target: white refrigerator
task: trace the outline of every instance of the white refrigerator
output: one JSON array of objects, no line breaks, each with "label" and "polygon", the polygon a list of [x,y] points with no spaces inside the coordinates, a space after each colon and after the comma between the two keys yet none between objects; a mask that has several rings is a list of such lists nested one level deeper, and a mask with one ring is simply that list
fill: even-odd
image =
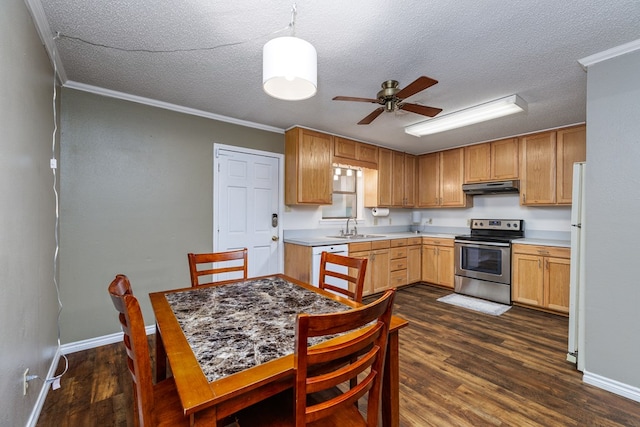
[{"label": "white refrigerator", "polygon": [[586,163],[579,162],[574,164],[573,175],[571,222],[571,249],[570,272],[570,293],[569,316],[568,347],[567,360],[575,363],[579,371],[584,371],[584,346],[585,338],[584,329],[585,265],[584,261],[585,253],[585,186],[584,182]]}]

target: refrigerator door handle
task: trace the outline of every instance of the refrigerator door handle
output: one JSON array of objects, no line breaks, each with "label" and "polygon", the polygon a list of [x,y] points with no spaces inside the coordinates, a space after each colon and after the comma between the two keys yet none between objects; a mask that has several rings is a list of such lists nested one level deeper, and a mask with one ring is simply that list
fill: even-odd
[{"label": "refrigerator door handle", "polygon": [[581,228],[582,226],[582,224],[580,223],[576,224],[571,224],[572,228],[573,227]]}]

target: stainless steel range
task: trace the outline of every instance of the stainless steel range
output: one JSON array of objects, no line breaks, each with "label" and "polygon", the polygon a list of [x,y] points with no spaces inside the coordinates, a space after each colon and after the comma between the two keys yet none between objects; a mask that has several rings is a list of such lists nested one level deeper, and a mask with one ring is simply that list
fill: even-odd
[{"label": "stainless steel range", "polygon": [[471,219],[470,235],[456,236],[454,241],[455,247],[455,281],[454,288],[455,292],[485,299],[505,304],[511,304],[511,240],[524,237],[524,220],[502,219]]}]

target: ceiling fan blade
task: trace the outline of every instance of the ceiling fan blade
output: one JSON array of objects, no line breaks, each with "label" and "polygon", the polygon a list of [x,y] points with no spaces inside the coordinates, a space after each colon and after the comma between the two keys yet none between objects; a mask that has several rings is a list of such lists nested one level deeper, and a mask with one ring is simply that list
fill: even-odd
[{"label": "ceiling fan blade", "polygon": [[375,110],[374,111],[359,122],[358,121],[358,125],[364,125],[369,124],[375,119],[383,112],[384,112],[384,107],[380,107]]},{"label": "ceiling fan blade", "polygon": [[399,108],[408,111],[426,116],[433,117],[440,113],[443,110],[439,108],[429,107],[416,104],[406,103],[404,104],[400,104]]},{"label": "ceiling fan blade", "polygon": [[403,99],[407,98],[421,91],[426,89],[431,86],[439,82],[431,78],[425,76],[421,76],[413,82],[404,88],[399,91],[396,95],[398,98]]},{"label": "ceiling fan blade", "polygon": [[378,99],[365,98],[355,97],[341,96],[337,96],[333,98],[333,100],[346,101],[366,102],[377,103],[379,102]]}]

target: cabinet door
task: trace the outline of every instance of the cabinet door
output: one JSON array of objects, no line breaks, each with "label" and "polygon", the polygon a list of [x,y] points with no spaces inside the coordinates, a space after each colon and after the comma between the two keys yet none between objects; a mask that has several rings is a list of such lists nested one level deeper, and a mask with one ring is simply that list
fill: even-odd
[{"label": "cabinet door", "polygon": [[520,196],[522,205],[551,204],[555,204],[556,168],[556,132],[549,132],[545,133],[523,137],[520,142],[521,162],[521,183]]},{"label": "cabinet door", "polygon": [[[364,251],[358,252],[349,253],[349,257],[359,258],[363,258],[368,260],[364,283],[363,291],[363,295],[369,295],[373,293],[372,278],[373,275],[372,272],[373,267],[370,255],[370,251]],[[356,276],[356,270],[354,269],[349,269],[349,275]],[[349,288],[352,292],[355,291],[354,284],[350,282],[349,284]]]},{"label": "cabinet door", "polygon": [[363,162],[370,163],[372,167],[377,167],[378,161],[378,155],[379,151],[378,147],[369,144],[359,143],[356,147],[356,155],[357,159]]},{"label": "cabinet door", "polygon": [[439,247],[437,252],[438,256],[438,284],[454,289],[454,247]]},{"label": "cabinet door", "polygon": [[465,183],[469,183],[482,182],[490,180],[491,174],[491,147],[490,143],[485,143],[481,144],[477,144],[465,147],[464,149],[465,163]]},{"label": "cabinet door", "polygon": [[440,158],[439,153],[433,153],[429,154],[418,156],[418,190],[417,203],[419,207],[435,207],[439,206],[439,200],[440,194],[439,190],[440,186]]},{"label": "cabinet door", "polygon": [[407,283],[410,284],[415,283],[421,281],[421,245],[416,245],[414,246],[409,246],[407,252]]},{"label": "cabinet door", "polygon": [[557,160],[556,193],[556,200],[558,204],[571,204],[572,198],[573,163],[577,162],[586,161],[586,126],[576,127],[557,131]]},{"label": "cabinet door", "polygon": [[391,150],[379,148],[378,169],[378,178],[377,185],[378,207],[387,207],[392,206],[392,187],[393,159]]},{"label": "cabinet door", "polygon": [[416,203],[416,179],[417,159],[415,155],[405,154],[404,157],[404,207],[414,207]]},{"label": "cabinet door", "polygon": [[462,207],[466,206],[467,198],[462,190],[462,186],[464,178],[464,149],[460,149],[448,150],[441,152],[441,159],[440,166],[441,170],[440,199],[440,205],[443,207]]},{"label": "cabinet door", "polygon": [[543,262],[543,257],[526,254],[513,254],[512,271],[512,297],[513,301],[534,306],[542,306],[544,297],[543,286],[544,281],[542,264]]},{"label": "cabinet door", "polygon": [[421,281],[436,284],[438,283],[437,246],[427,245],[422,245],[422,252]]},{"label": "cabinet door", "polygon": [[403,207],[405,202],[404,197],[404,163],[405,157],[403,152],[392,151],[392,174],[391,178],[392,182],[392,206],[397,207]]},{"label": "cabinet door", "polygon": [[490,175],[492,180],[518,179],[519,175],[519,145],[517,137],[503,140],[491,142],[491,171]]},{"label": "cabinet door", "polygon": [[295,128],[286,132],[285,143],[285,204],[308,204],[319,205],[332,203],[333,180],[332,175],[332,150],[333,140],[331,135],[300,128]]},{"label": "cabinet door", "polygon": [[564,258],[544,257],[545,269],[544,273],[545,277],[544,295],[545,307],[550,309],[568,314],[569,310],[569,297],[570,293],[569,289],[570,273],[570,260]]},{"label": "cabinet door", "polygon": [[344,138],[338,137],[334,137],[334,156],[342,158],[355,160],[357,155],[356,149],[357,145],[357,141],[349,140]]},{"label": "cabinet door", "polygon": [[373,265],[371,278],[372,282],[372,287],[373,293],[381,292],[389,288],[390,261],[388,249],[383,249],[381,250],[374,250],[371,254],[371,264]]}]

